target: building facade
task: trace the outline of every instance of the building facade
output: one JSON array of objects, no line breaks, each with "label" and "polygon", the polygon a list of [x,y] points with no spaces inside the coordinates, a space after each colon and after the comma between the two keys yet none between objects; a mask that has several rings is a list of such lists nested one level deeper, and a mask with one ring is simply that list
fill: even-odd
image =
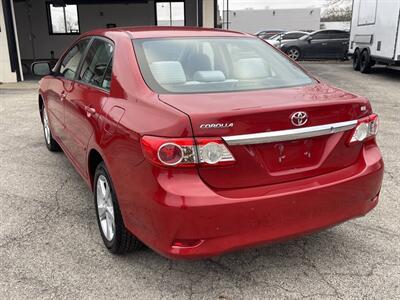
[{"label": "building facade", "polygon": [[29,75],[30,64],[34,61],[43,60],[56,60],[65,48],[69,45],[82,33],[97,28],[152,25],[150,26],[192,26],[215,27],[217,0],[176,0],[172,1],[154,0],[38,0],[0,0],[0,82],[13,82],[22,80]]},{"label": "building facade", "polygon": [[224,11],[222,24],[224,29],[229,28],[229,29],[251,33],[255,33],[259,31],[270,30],[285,30],[289,31],[293,30],[312,31],[320,29],[320,20],[321,8],[301,8],[299,9],[254,9],[234,10]]}]

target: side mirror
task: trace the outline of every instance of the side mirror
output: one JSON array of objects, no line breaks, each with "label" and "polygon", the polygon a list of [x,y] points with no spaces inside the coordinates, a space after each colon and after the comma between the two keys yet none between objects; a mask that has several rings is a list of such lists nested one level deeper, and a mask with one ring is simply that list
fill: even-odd
[{"label": "side mirror", "polygon": [[32,63],[31,67],[31,71],[33,75],[41,76],[45,76],[50,74],[52,73],[50,65],[50,63],[46,61],[42,62],[36,62]]},{"label": "side mirror", "polygon": [[308,36],[306,40],[310,43],[312,40],[313,39],[312,36]]}]

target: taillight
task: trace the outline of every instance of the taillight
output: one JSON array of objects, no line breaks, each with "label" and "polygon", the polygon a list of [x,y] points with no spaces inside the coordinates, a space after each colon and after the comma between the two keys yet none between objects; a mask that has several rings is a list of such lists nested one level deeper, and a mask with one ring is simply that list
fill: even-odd
[{"label": "taillight", "polygon": [[156,165],[162,166],[179,167],[192,167],[196,165],[203,165],[205,166],[231,164],[235,161],[234,157],[224,143],[221,138],[196,138],[195,140],[191,138],[171,138],[173,139],[150,136],[144,136],[141,140],[143,152],[146,158]]},{"label": "taillight", "polygon": [[198,163],[205,165],[217,165],[232,164],[235,160],[233,156],[227,147],[224,143],[221,138],[196,138],[196,148],[199,156]]},{"label": "taillight", "polygon": [[176,165],[180,163],[181,163],[185,156],[184,153],[184,149],[180,146],[174,143],[167,143],[162,145],[161,145],[159,149],[158,150],[158,157],[160,161],[167,165]]},{"label": "taillight", "polygon": [[350,144],[358,142],[362,142],[368,139],[372,138],[377,135],[378,130],[378,126],[379,122],[377,114],[373,114],[365,118],[358,120],[357,126],[356,127],[353,132],[353,134],[349,142]]}]

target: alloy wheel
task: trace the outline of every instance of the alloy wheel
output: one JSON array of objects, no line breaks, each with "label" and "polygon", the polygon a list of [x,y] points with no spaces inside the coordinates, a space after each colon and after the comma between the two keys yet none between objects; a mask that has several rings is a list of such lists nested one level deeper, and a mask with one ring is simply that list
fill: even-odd
[{"label": "alloy wheel", "polygon": [[115,217],[111,189],[110,185],[107,179],[104,175],[100,175],[97,180],[96,189],[96,198],[97,202],[98,216],[103,234],[108,241],[112,241],[115,235]]},{"label": "alloy wheel", "polygon": [[292,48],[288,50],[287,54],[289,57],[290,58],[294,60],[298,60],[300,56],[300,54],[299,50],[295,48]]},{"label": "alloy wheel", "polygon": [[49,124],[47,113],[45,107],[43,110],[43,124],[44,132],[47,145],[51,143],[51,134]]}]

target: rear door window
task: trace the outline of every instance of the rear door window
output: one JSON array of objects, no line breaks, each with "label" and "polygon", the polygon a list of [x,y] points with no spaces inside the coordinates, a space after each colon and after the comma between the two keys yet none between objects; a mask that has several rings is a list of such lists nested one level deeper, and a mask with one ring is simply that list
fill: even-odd
[{"label": "rear door window", "polygon": [[327,32],[319,32],[317,33],[313,35],[312,34],[312,39],[314,40],[318,40],[327,39],[331,38],[331,35]]},{"label": "rear door window", "polygon": [[319,35],[325,35],[325,39],[340,39],[349,38],[349,33],[344,31],[336,30],[328,30],[320,33],[318,33],[314,36]]},{"label": "rear door window", "polygon": [[348,32],[340,31],[336,31],[332,33],[332,39],[344,39],[349,38],[349,34]]},{"label": "rear door window", "polygon": [[94,86],[107,89],[109,88],[109,83],[107,83],[103,86],[106,73],[109,78],[111,82],[111,71],[110,66],[113,55],[114,47],[112,43],[99,38],[95,38],[90,47],[84,60],[83,61],[81,71],[79,76],[79,80]]}]

